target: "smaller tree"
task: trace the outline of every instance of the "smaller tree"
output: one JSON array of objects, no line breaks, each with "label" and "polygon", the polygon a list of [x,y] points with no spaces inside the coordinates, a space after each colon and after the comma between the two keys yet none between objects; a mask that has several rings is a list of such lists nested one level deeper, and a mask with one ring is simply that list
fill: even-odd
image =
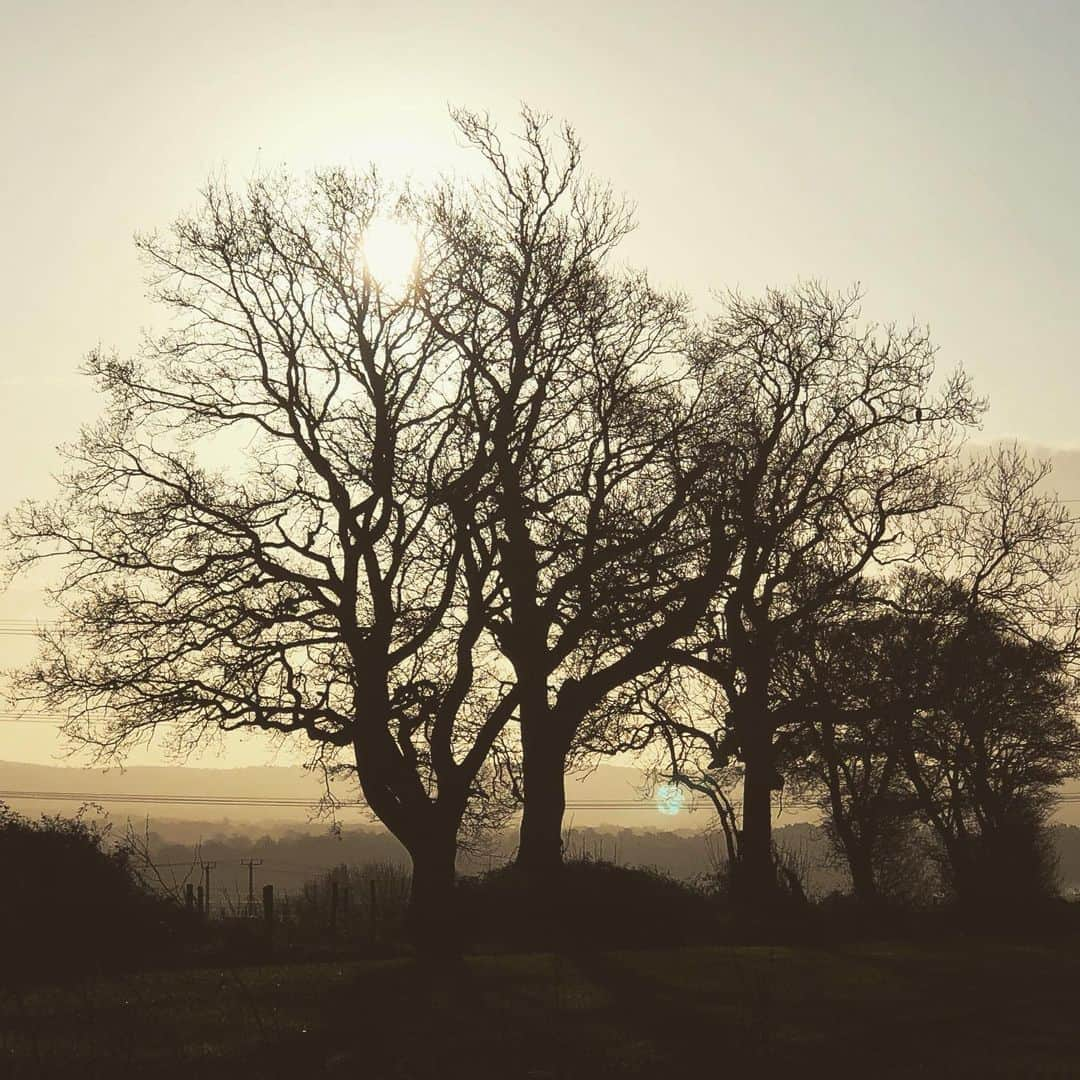
[{"label": "smaller tree", "polygon": [[844,612],[820,627],[786,658],[790,693],[800,701],[800,722],[793,736],[795,753],[790,754],[789,776],[822,808],[825,830],[847,865],[856,898],[871,909],[886,901],[910,898],[912,880],[904,856],[911,851],[915,809],[912,789],[904,771],[898,727],[896,653],[905,628],[893,613],[870,613],[864,607]]},{"label": "smaller tree", "polygon": [[957,502],[927,515],[918,525],[912,564],[868,594],[875,611],[844,612],[820,625],[790,655],[791,680],[803,702],[801,774],[820,796],[830,830],[849,863],[856,892],[871,903],[879,897],[882,877],[910,847],[914,813],[930,829],[941,854],[942,870],[961,899],[975,902],[1010,891],[1015,899],[1047,892],[1053,884],[1043,826],[1058,784],[1077,769],[1077,730],[1073,714],[1076,617],[1070,590],[1077,564],[1073,527],[1064,508],[1040,488],[1049,468],[1013,447],[1000,447],[964,468]]},{"label": "smaller tree", "polygon": [[931,652],[920,660],[928,696],[915,711],[904,747],[906,772],[919,797],[920,807],[946,851],[949,873],[958,892],[968,900],[982,899],[1005,887],[1020,896],[1052,888],[1044,826],[1058,784],[1080,768],[1080,747],[1075,716],[1076,666],[1080,644],[1080,535],[1068,509],[1047,488],[1052,466],[1013,445],[999,445],[972,462],[963,475],[963,499],[923,519],[917,558],[924,572],[901,580],[897,605],[916,625],[913,645]]},{"label": "smaller tree", "polygon": [[[911,665],[922,681],[907,723],[896,725],[905,772],[917,797],[919,809],[943,847],[946,874],[958,898],[967,903],[1033,898],[1054,891],[1054,870],[1043,828],[1060,783],[1080,768],[1080,735],[1074,717],[1075,689],[1062,652],[1045,643],[1020,638],[987,607],[971,607],[966,596],[938,588],[939,613],[933,622],[926,615],[913,619],[908,637],[917,650]],[[963,604],[962,620],[950,618],[949,604]],[[932,587],[922,582],[922,604]]]},{"label": "smaller tree", "polygon": [[[654,747],[654,760],[645,772],[652,788],[668,783],[705,798],[714,810],[716,826],[722,835],[728,874],[736,873],[741,851],[739,807],[735,796],[742,779],[742,768],[735,756],[737,751],[725,734],[722,718],[726,710],[726,703],[718,684],[686,667],[668,665],[652,679],[648,687],[641,686],[642,715],[648,720],[644,725],[631,726],[618,750]],[[713,719],[717,725],[713,731],[703,721],[704,716]]]},{"label": "smaller tree", "polygon": [[[773,792],[782,788],[785,746],[800,719],[782,684],[783,657],[826,611],[842,600],[873,566],[905,555],[914,518],[952,499],[955,485],[951,472],[962,428],[975,420],[981,407],[961,372],[934,390],[934,349],[922,330],[864,324],[855,293],[835,294],[816,284],[754,297],[730,296],[722,313],[700,335],[691,351],[705,406],[715,420],[705,430],[700,451],[714,460],[713,492],[702,492],[701,505],[721,508],[699,522],[699,536],[725,535],[727,559],[707,613],[668,657],[716,681],[726,696],[721,745],[736,752],[744,765],[740,865],[748,903],[758,908],[776,894],[771,829]],[[703,735],[719,726],[702,717]]]}]

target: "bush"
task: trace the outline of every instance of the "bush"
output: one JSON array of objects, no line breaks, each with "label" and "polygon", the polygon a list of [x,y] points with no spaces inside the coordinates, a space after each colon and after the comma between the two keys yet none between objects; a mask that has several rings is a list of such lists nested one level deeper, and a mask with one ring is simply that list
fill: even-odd
[{"label": "bush", "polygon": [[962,907],[991,913],[1039,906],[1058,896],[1058,859],[1049,831],[1038,817],[1019,815],[1013,820],[971,836],[943,865],[943,876]]},{"label": "bush", "polygon": [[[373,929],[379,941],[399,941],[403,938],[411,884],[411,870],[395,860],[371,860],[359,866],[341,864],[306,881],[300,894],[289,899],[282,910],[288,912],[292,942],[309,942],[328,939],[331,920],[331,899],[333,886],[337,884],[339,905],[335,922],[337,936],[342,939],[370,941]],[[374,919],[371,905],[373,889],[375,901]]]},{"label": "bush", "polygon": [[35,823],[0,803],[0,864],[5,867],[4,885],[0,892],[0,951],[5,959],[0,969],[10,977],[23,979],[36,975],[117,969],[161,958],[181,934],[185,916],[172,903],[151,895],[136,879],[123,853],[107,851],[108,828],[88,819],[84,809],[74,818],[44,816]]},{"label": "bush", "polygon": [[596,858],[570,859],[554,874],[541,880],[510,866],[459,881],[460,910],[467,938],[479,944],[538,949],[674,945],[696,943],[716,936],[717,906],[700,891],[654,869],[622,867]]}]

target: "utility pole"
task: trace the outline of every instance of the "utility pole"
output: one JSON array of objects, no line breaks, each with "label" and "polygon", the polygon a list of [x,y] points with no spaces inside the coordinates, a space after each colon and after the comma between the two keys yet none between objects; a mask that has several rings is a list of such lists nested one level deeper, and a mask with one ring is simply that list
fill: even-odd
[{"label": "utility pole", "polygon": [[206,916],[210,917],[211,899],[211,870],[216,868],[216,861],[204,861],[202,864],[204,872]]},{"label": "utility pole", "polygon": [[241,864],[248,867],[249,873],[248,907],[247,909],[249,917],[253,915],[255,910],[254,889],[254,867],[261,865],[263,861],[262,859],[248,859],[246,860],[240,860]]}]

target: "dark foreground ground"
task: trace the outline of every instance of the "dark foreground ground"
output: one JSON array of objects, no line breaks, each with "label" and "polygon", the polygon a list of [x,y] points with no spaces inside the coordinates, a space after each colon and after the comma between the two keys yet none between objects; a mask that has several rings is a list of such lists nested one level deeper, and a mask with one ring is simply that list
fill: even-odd
[{"label": "dark foreground ground", "polygon": [[946,1077],[1080,1077],[1080,939],[1049,944],[1026,945],[969,941],[950,945],[864,944],[829,947],[717,946],[659,950],[470,957],[460,975],[428,980],[406,959],[155,972],[0,992],[0,1077],[124,1078],[128,1077],[361,1077],[365,1080],[652,1077],[705,1069],[713,1076]]}]

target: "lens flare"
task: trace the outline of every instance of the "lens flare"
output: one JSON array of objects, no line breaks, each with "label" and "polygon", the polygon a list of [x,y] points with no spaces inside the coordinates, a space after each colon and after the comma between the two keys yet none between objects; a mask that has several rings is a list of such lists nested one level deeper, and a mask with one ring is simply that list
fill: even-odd
[{"label": "lens flare", "polygon": [[685,801],[685,796],[683,792],[677,785],[671,784],[659,785],[656,791],[656,802],[658,812],[665,815],[673,816],[679,813]]}]

